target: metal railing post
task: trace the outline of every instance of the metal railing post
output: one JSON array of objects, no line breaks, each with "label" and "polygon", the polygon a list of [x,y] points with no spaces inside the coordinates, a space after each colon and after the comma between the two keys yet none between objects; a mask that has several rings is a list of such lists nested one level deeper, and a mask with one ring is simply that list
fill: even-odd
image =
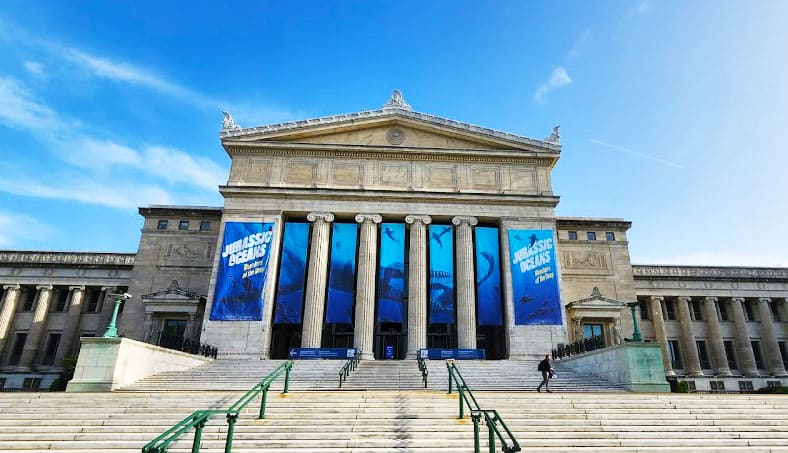
[{"label": "metal railing post", "polygon": [[457,387],[459,396],[459,419],[463,419],[464,417],[464,413],[463,394],[463,390],[462,386],[458,383]]},{"label": "metal railing post", "polygon": [[265,387],[262,393],[260,410],[258,419],[264,419],[265,417],[266,402],[267,400],[268,387]]},{"label": "metal railing post", "polygon": [[486,417],[487,419],[488,430],[488,434],[489,440],[488,439],[489,447],[489,453],[495,453],[496,447],[495,439],[494,422],[493,422]]},{"label": "metal railing post", "polygon": [[284,388],[283,393],[286,394],[288,393],[290,376],[290,372],[292,364],[289,365],[291,366],[287,366],[285,372],[286,370],[286,374]]},{"label": "metal railing post", "polygon": [[234,426],[238,417],[238,414],[227,414],[228,430],[224,453],[232,453],[232,446],[234,430]]},{"label": "metal railing post", "polygon": [[202,431],[206,423],[205,419],[195,426],[195,433],[191,453],[199,453],[201,441],[201,437]]},{"label": "metal railing post", "polygon": [[449,363],[447,363],[448,377],[448,394],[451,394],[452,392],[452,375],[451,364]]},{"label": "metal railing post", "polygon": [[480,426],[479,428],[480,420],[480,414],[476,413],[471,415],[474,427],[474,453],[480,453]]}]

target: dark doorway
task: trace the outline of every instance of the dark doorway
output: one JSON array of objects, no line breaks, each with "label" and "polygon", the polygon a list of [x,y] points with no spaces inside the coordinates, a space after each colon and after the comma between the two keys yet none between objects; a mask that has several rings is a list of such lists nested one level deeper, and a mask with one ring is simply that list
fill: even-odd
[{"label": "dark doorway", "polygon": [[323,333],[321,343],[323,348],[352,348],[354,340],[354,332],[352,324],[329,323],[324,325]]},{"label": "dark doorway", "polygon": [[503,326],[477,326],[477,349],[485,349],[485,356],[487,360],[500,360],[506,358],[505,331]]},{"label": "dark doorway", "polygon": [[302,327],[300,324],[296,325],[292,324],[274,324],[272,330],[272,337],[270,351],[270,359],[287,359],[290,348],[297,348],[301,346],[301,333]]},{"label": "dark doorway", "polygon": [[404,359],[406,345],[405,344],[405,336],[403,332],[403,323],[378,323],[376,327],[374,342],[374,353],[375,359],[380,360],[390,359],[399,360]]},{"label": "dark doorway", "polygon": [[457,349],[457,336],[456,325],[452,324],[430,324],[427,333],[427,348]]},{"label": "dark doorway", "polygon": [[163,323],[163,327],[160,332],[157,344],[163,347],[173,349],[180,349],[183,343],[187,320],[183,319],[164,319]]}]

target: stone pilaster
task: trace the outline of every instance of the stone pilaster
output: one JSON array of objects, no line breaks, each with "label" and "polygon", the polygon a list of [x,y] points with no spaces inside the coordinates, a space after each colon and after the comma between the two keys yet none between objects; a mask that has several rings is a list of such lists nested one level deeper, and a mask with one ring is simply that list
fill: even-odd
[{"label": "stone pilaster", "polygon": [[61,337],[61,341],[56,354],[54,364],[57,367],[61,367],[63,358],[69,355],[73,347],[74,342],[77,341],[80,333],[80,319],[82,311],[82,304],[85,288],[84,286],[71,286],[69,289],[71,293],[69,306]]},{"label": "stone pilaster", "polygon": [[38,294],[36,307],[34,312],[33,321],[31,326],[20,358],[19,369],[31,369],[35,358],[37,354],[45,328],[51,299],[52,289],[52,285],[37,286]]},{"label": "stone pilaster", "polygon": [[424,215],[408,215],[404,220],[411,225],[410,232],[408,286],[408,326],[406,358],[416,358],[419,350],[427,347],[426,335],[427,329],[427,280],[426,225],[431,224],[431,217]]},{"label": "stone pilaster", "polygon": [[722,334],[716,306],[717,301],[717,297],[706,297],[703,302],[709,337],[711,356],[715,370],[716,376],[730,376],[731,372],[728,365],[727,357],[725,352]]},{"label": "stone pilaster", "polygon": [[373,344],[374,340],[374,317],[376,281],[378,229],[377,224],[382,223],[382,216],[375,214],[357,214],[354,219],[360,224],[360,231],[357,270],[358,268],[355,308],[354,343],[354,347],[360,351],[360,358],[366,360],[374,360]]},{"label": "stone pilaster", "polygon": [[787,376],[786,370],[780,352],[771,311],[769,305],[772,299],[763,297],[759,299],[758,303],[761,328],[761,341],[764,346],[766,354],[766,360],[769,371],[772,376]]},{"label": "stone pilaster", "polygon": [[479,223],[475,217],[467,216],[457,216],[452,219],[452,224],[456,226],[456,262],[457,276],[456,280],[457,290],[457,313],[458,349],[476,349],[476,330],[475,283],[473,238],[473,227]]},{"label": "stone pilaster", "polygon": [[330,226],[334,219],[334,215],[330,213],[320,213],[314,212],[307,215],[307,219],[312,223],[311,241],[307,279],[301,347],[310,348],[321,348],[322,330],[324,319],[329,252]]},{"label": "stone pilaster", "polygon": [[734,318],[736,337],[736,341],[738,357],[738,365],[743,374],[747,376],[757,376],[759,375],[755,361],[747,325],[742,304],[744,303],[744,299],[736,297],[731,299],[730,304],[732,313]]},{"label": "stone pilaster", "polygon": [[12,284],[10,285],[4,285],[3,288],[5,291],[2,304],[0,308],[0,361],[4,356],[4,352],[5,346],[8,340],[8,336],[13,322],[13,318],[16,311],[17,302],[20,291],[20,286],[17,284]]},{"label": "stone pilaster", "polygon": [[668,348],[666,331],[662,308],[663,296],[651,296],[650,301],[650,309],[655,335],[657,341],[662,347],[662,358],[666,376],[676,376],[675,372],[672,367]]},{"label": "stone pilaster", "polygon": [[684,350],[685,362],[685,370],[689,376],[703,376],[698,353],[695,335],[694,335],[689,305],[690,297],[677,297],[680,324],[682,332],[681,336],[682,348]]}]

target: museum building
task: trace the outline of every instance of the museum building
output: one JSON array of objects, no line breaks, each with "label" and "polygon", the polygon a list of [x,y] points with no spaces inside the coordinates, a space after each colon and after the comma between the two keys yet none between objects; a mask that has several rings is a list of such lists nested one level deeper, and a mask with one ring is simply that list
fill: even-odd
[{"label": "museum building", "polygon": [[594,336],[609,346],[631,340],[636,323],[645,340],[661,344],[666,378],[684,380],[697,390],[749,390],[786,383],[788,269],[636,265],[630,263],[627,237],[630,221],[604,218],[555,217],[559,197],[552,191],[551,172],[561,156],[560,130],[556,127],[546,139],[537,140],[413,111],[397,90],[382,109],[243,129],[225,112],[220,141],[233,162],[226,185],[220,186],[224,207],[151,206],[138,209],[144,220],[137,254],[30,251],[0,251],[0,388],[45,388],[62,372],[64,359],[77,355],[80,337],[101,336],[112,315],[113,294],[131,292],[119,315],[119,332],[126,337],[164,346],[170,339],[188,338],[218,347],[220,358],[283,359],[292,348],[357,348],[363,360],[409,360],[426,348],[481,350],[488,360],[534,359],[562,345]]}]

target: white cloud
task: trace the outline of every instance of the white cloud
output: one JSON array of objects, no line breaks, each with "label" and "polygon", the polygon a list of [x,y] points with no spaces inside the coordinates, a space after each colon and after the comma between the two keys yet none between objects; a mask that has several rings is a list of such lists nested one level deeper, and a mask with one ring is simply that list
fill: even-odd
[{"label": "white cloud", "polygon": [[571,84],[572,81],[564,67],[557,67],[552,72],[549,77],[536,91],[533,98],[538,102],[543,102],[545,95],[552,91],[562,88]]},{"label": "white cloud", "polygon": [[32,61],[25,61],[23,64],[24,68],[31,74],[38,77],[42,78],[46,78],[47,74],[45,73],[43,64],[38,62]]},{"label": "white cloud", "polygon": [[215,192],[218,186],[226,180],[227,171],[213,161],[206,158],[194,157],[180,150],[158,146],[145,147],[142,157],[143,169],[154,175],[173,183],[181,183],[191,185]]},{"label": "white cloud", "polygon": [[641,0],[628,9],[625,14],[625,17],[628,18],[641,15],[646,15],[651,13],[654,9],[654,5],[648,0]]},{"label": "white cloud", "polygon": [[57,234],[57,230],[29,216],[14,214],[0,211],[0,246],[5,248],[12,247],[21,242],[41,242]]},{"label": "white cloud", "polygon": [[0,77],[0,123],[13,127],[20,127],[37,130],[62,127],[63,123],[55,111],[35,100],[33,96],[22,84],[11,78]]},{"label": "white cloud", "polygon": [[583,54],[585,50],[588,46],[592,39],[593,35],[591,29],[585,29],[578,37],[575,41],[567,54],[567,59],[571,61],[576,59]]},{"label": "white cloud", "polygon": [[623,152],[666,165],[681,169],[685,169],[686,167],[682,165],[663,159],[643,153],[627,148],[605,142],[591,138],[589,138],[588,141],[605,147],[611,149]]}]

